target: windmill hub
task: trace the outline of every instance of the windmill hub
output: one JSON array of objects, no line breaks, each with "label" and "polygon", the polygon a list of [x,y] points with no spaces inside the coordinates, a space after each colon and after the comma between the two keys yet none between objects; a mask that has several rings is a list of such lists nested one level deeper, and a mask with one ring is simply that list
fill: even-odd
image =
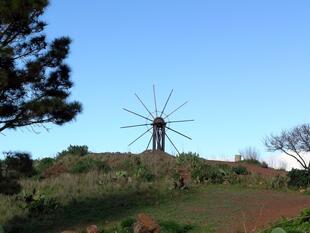
[{"label": "windmill hub", "polygon": [[153,122],[153,126],[155,126],[159,128],[162,128],[166,126],[166,122],[165,121],[162,117],[158,117],[154,119]]}]

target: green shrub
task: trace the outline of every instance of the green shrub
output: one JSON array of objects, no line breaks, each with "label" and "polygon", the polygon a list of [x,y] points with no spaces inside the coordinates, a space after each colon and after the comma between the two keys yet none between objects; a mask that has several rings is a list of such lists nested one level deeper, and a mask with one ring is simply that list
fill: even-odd
[{"label": "green shrub", "polygon": [[208,165],[206,169],[206,178],[207,182],[214,184],[219,184],[223,183],[230,173],[230,171],[225,169],[226,168],[220,167],[217,165]]},{"label": "green shrub", "polygon": [[173,221],[164,221],[160,222],[161,233],[186,233],[193,229],[194,228],[190,225],[187,225],[179,224]]},{"label": "green shrub", "polygon": [[90,158],[86,158],[78,161],[71,167],[70,172],[75,174],[80,173],[84,173],[95,170],[100,171],[106,171],[108,170],[108,166],[104,162]]},{"label": "green shrub", "polygon": [[35,174],[35,171],[33,167],[33,160],[31,159],[31,155],[27,153],[17,152],[6,152],[6,157],[4,161],[5,173],[6,177],[18,178],[23,177],[29,177]]},{"label": "green shrub", "polygon": [[150,182],[155,180],[155,175],[148,169],[144,166],[141,165],[139,166],[135,169],[135,176],[142,181],[146,182]]},{"label": "green shrub", "polygon": [[0,181],[0,194],[9,195],[13,195],[19,193],[21,190],[21,186],[17,181],[16,179],[8,178],[2,178]]},{"label": "green shrub", "polygon": [[207,178],[207,167],[209,167],[205,164],[201,163],[202,164],[196,164],[196,166],[191,169],[191,175],[194,180],[199,183],[200,183],[204,182]]},{"label": "green shrub", "polygon": [[117,172],[115,174],[117,178],[124,178],[128,177],[128,173],[125,171],[121,171],[123,170],[119,171],[115,171]]},{"label": "green shrub", "polygon": [[273,233],[276,228],[280,228],[285,231],[283,232],[294,233],[303,233],[310,232],[310,209],[304,209],[298,217],[291,219],[285,219],[275,224],[270,228],[263,231],[261,232],[264,233]]},{"label": "green shrub", "polygon": [[177,165],[182,166],[186,166],[192,168],[194,168],[198,166],[203,162],[199,155],[200,154],[190,152],[186,153],[182,152],[179,156],[178,155],[176,161]]},{"label": "green shrub", "polygon": [[301,187],[305,188],[309,186],[310,186],[310,175],[309,171],[304,170],[292,169],[288,174],[289,182],[288,180],[288,185],[294,187],[300,188]]},{"label": "green shrub", "polygon": [[30,216],[38,216],[42,214],[45,214],[50,213],[54,211],[59,207],[59,203],[57,202],[55,198],[49,198],[42,194],[37,193],[36,190],[32,190],[34,191],[30,194],[28,194],[24,193],[23,197],[24,201],[24,206],[23,206],[28,212]]},{"label": "green shrub", "polygon": [[274,229],[270,232],[273,233],[286,233],[286,231],[282,228],[278,227]]},{"label": "green shrub", "polygon": [[200,183],[205,182],[213,184],[220,184],[224,182],[226,180],[228,180],[231,174],[231,168],[228,166],[220,164],[220,165],[201,164],[200,166],[196,166],[192,171],[192,178],[197,181],[196,182]]},{"label": "green shrub", "polygon": [[62,151],[63,152],[58,153],[57,158],[58,158],[68,155],[84,156],[87,155],[89,153],[88,148],[89,147],[85,145],[81,146],[75,145],[70,145],[67,149]]},{"label": "green shrub", "polygon": [[124,228],[129,228],[133,227],[134,223],[135,223],[135,219],[131,218],[127,218],[127,219],[122,220],[120,224],[121,227]]},{"label": "green shrub", "polygon": [[0,225],[0,233],[5,233],[4,229],[2,225]]},{"label": "green shrub", "polygon": [[39,160],[37,165],[36,168],[36,169],[39,174],[43,174],[47,169],[54,165],[55,161],[55,159],[53,158],[44,158],[40,160]]},{"label": "green shrub", "polygon": [[102,233],[134,233],[133,228],[135,221],[133,218],[128,218],[124,220],[120,222],[120,224],[110,229],[99,231]]},{"label": "green shrub", "polygon": [[233,167],[232,170],[235,174],[240,175],[245,175],[249,174],[249,173],[246,167],[242,166],[238,165],[240,166]]}]

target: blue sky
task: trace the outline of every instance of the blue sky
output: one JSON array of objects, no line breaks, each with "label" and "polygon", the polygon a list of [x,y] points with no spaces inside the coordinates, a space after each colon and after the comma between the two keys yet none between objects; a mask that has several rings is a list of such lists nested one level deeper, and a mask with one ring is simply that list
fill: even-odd
[{"label": "blue sky", "polygon": [[[72,99],[81,101],[85,110],[76,120],[62,127],[49,125],[49,132],[39,128],[40,134],[36,134],[25,129],[4,132],[5,136],[1,136],[0,151],[17,150],[31,152],[35,158],[54,155],[71,144],[88,145],[91,150],[96,152],[111,151],[124,151],[139,152],[145,149],[149,137],[145,137],[129,148],[129,142],[144,132],[145,128],[121,130],[121,125],[145,123],[144,120],[120,110],[124,107],[146,114],[143,108],[134,96],[135,91],[152,108],[152,85],[156,84],[158,103],[162,107],[172,87],[174,92],[168,107],[168,111],[188,100],[188,104],[169,119],[196,119],[193,123],[179,124],[174,127],[192,137],[193,141],[169,133],[180,150],[197,152],[207,158],[229,158],[245,147],[250,146],[257,147],[265,157],[270,156],[265,151],[262,141],[266,135],[303,123],[310,122],[310,111],[309,107],[310,63],[310,2],[305,0],[293,1],[277,1],[263,0],[257,1],[237,0],[208,1],[204,0],[186,1],[161,0],[155,1],[96,1],[52,0],[44,18],[48,22],[47,35],[51,38],[66,35],[71,37],[73,41],[68,62],[72,69],[72,76],[75,86],[72,91]],[[168,145],[167,152],[173,152],[172,146]]]}]

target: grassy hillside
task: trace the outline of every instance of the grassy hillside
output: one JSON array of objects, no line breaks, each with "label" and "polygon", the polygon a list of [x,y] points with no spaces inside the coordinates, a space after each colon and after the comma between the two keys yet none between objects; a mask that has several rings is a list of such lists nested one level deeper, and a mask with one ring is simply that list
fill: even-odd
[{"label": "grassy hillside", "polygon": [[176,158],[164,153],[156,153],[146,152],[139,155],[114,153],[94,154],[78,154],[62,153],[55,159],[46,159],[34,162],[38,174],[30,178],[21,178],[22,192],[11,196],[0,195],[0,224],[4,225],[7,232],[45,232],[56,233],[68,229],[82,231],[88,224],[96,224],[107,229],[114,229],[121,222],[129,218],[133,218],[140,212],[150,213],[162,225],[175,223],[191,226],[186,232],[231,232],[256,230],[265,226],[270,222],[278,220],[281,216],[292,217],[298,214],[300,210],[310,206],[310,197],[288,190],[285,181],[285,176],[283,172],[241,163],[225,163],[201,160],[196,154],[191,153]]}]

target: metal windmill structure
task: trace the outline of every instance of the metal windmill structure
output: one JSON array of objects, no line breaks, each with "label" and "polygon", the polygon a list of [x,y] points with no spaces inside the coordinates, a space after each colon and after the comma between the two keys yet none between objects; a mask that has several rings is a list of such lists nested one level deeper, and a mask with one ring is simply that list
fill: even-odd
[{"label": "metal windmill structure", "polygon": [[147,130],[128,145],[129,147],[145,135],[151,131],[151,137],[148,142],[146,150],[147,151],[152,141],[152,150],[154,151],[156,150],[165,151],[165,147],[166,141],[166,137],[173,147],[174,147],[178,154],[181,154],[177,148],[169,136],[168,137],[167,130],[180,135],[190,140],[193,140],[186,135],[170,127],[171,124],[189,122],[195,120],[172,120],[174,121],[169,120],[169,117],[188,103],[187,101],[167,114],[166,115],[165,111],[173,92],[173,88],[168,97],[162,110],[160,112],[157,107],[157,102],[155,88],[153,84],[153,94],[155,110],[154,112],[151,112],[148,107],[147,107],[139,96],[135,94],[136,97],[146,110],[149,115],[146,116],[124,108],[122,109],[128,112],[146,120],[146,123],[126,126],[122,126],[121,128],[130,128],[143,127],[143,126],[147,127]]}]

